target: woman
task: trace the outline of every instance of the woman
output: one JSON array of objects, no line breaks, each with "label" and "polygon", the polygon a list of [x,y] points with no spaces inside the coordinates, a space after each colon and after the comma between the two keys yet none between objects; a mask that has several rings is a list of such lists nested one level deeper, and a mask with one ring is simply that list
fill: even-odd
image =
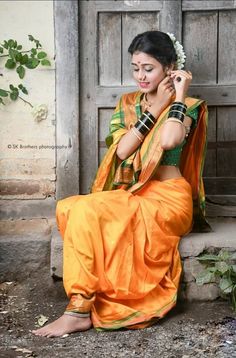
[{"label": "woman", "polygon": [[107,138],[108,151],[99,168],[92,190],[92,194],[75,196],[59,201],[57,208],[58,225],[64,241],[64,258],[63,277],[65,290],[70,300],[65,312],[59,319],[33,333],[37,335],[49,337],[60,336],[70,332],[88,330],[92,325],[98,329],[139,328],[149,326],[165,315],[176,303],[177,292],[181,273],[181,263],[178,249],[179,239],[193,228],[193,206],[197,224],[204,211],[204,192],[201,178],[206,139],[206,107],[203,101],[185,97],[192,78],[191,73],[180,69],[185,57],[180,44],[170,35],[157,31],[149,31],[135,37],[129,48],[132,60],[134,78],[137,82],[139,90],[122,96],[114,112],[110,126],[110,134]]}]

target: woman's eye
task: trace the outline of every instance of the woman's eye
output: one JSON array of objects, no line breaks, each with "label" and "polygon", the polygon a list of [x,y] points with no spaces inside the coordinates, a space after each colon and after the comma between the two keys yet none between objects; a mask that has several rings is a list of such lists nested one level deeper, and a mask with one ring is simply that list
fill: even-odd
[{"label": "woman's eye", "polygon": [[146,72],[150,72],[154,69],[150,68],[152,69],[146,69]]},{"label": "woman's eye", "polygon": [[134,73],[135,72],[138,72],[140,70],[136,68],[133,68]]}]

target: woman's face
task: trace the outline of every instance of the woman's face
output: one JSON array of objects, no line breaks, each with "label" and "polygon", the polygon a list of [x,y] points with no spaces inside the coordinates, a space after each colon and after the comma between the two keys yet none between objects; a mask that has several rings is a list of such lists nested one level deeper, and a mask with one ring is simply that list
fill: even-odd
[{"label": "woman's face", "polygon": [[159,84],[164,78],[166,75],[162,66],[161,63],[151,56],[143,52],[135,52],[132,57],[133,76],[138,85],[139,89],[144,93],[150,93],[155,92]]}]

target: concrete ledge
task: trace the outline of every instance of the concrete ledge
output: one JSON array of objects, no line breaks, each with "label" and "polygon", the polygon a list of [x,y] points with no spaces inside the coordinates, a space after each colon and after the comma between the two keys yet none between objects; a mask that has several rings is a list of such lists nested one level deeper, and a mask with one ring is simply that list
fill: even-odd
[{"label": "concrete ledge", "polygon": [[206,233],[192,233],[187,236],[182,238],[180,244],[179,248],[180,252],[182,258],[188,257],[192,257],[197,256],[205,250],[211,247],[218,248],[230,248],[236,250],[236,218],[221,218],[223,217],[218,218],[216,217],[208,220],[213,230],[212,232]]},{"label": "concrete ledge", "polygon": [[40,275],[40,272],[48,268],[50,259],[51,226],[46,219],[32,219],[34,220],[0,221],[0,231],[1,235],[0,240],[0,278],[2,281],[21,280],[33,275]]}]

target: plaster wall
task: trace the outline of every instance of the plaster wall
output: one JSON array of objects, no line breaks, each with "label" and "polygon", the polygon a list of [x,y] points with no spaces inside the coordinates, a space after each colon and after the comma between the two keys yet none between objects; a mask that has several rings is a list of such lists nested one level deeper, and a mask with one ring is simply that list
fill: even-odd
[{"label": "plaster wall", "polygon": [[54,21],[53,1],[48,1],[0,1],[0,44],[5,40],[14,39],[26,49],[31,49],[33,43],[28,40],[28,34],[32,35],[41,42],[43,48],[51,62],[51,67],[39,66],[33,70],[27,69],[25,77],[21,80],[14,70],[6,70],[4,58],[0,58],[0,88],[8,89],[10,83],[17,85],[21,82],[28,90],[29,94],[23,97],[34,105],[45,104],[48,108],[48,118],[37,123],[31,113],[31,107],[19,99],[15,101],[6,100],[6,106],[0,105],[0,123],[1,127],[0,144],[0,182],[2,199],[41,199],[55,195],[55,98]]}]

